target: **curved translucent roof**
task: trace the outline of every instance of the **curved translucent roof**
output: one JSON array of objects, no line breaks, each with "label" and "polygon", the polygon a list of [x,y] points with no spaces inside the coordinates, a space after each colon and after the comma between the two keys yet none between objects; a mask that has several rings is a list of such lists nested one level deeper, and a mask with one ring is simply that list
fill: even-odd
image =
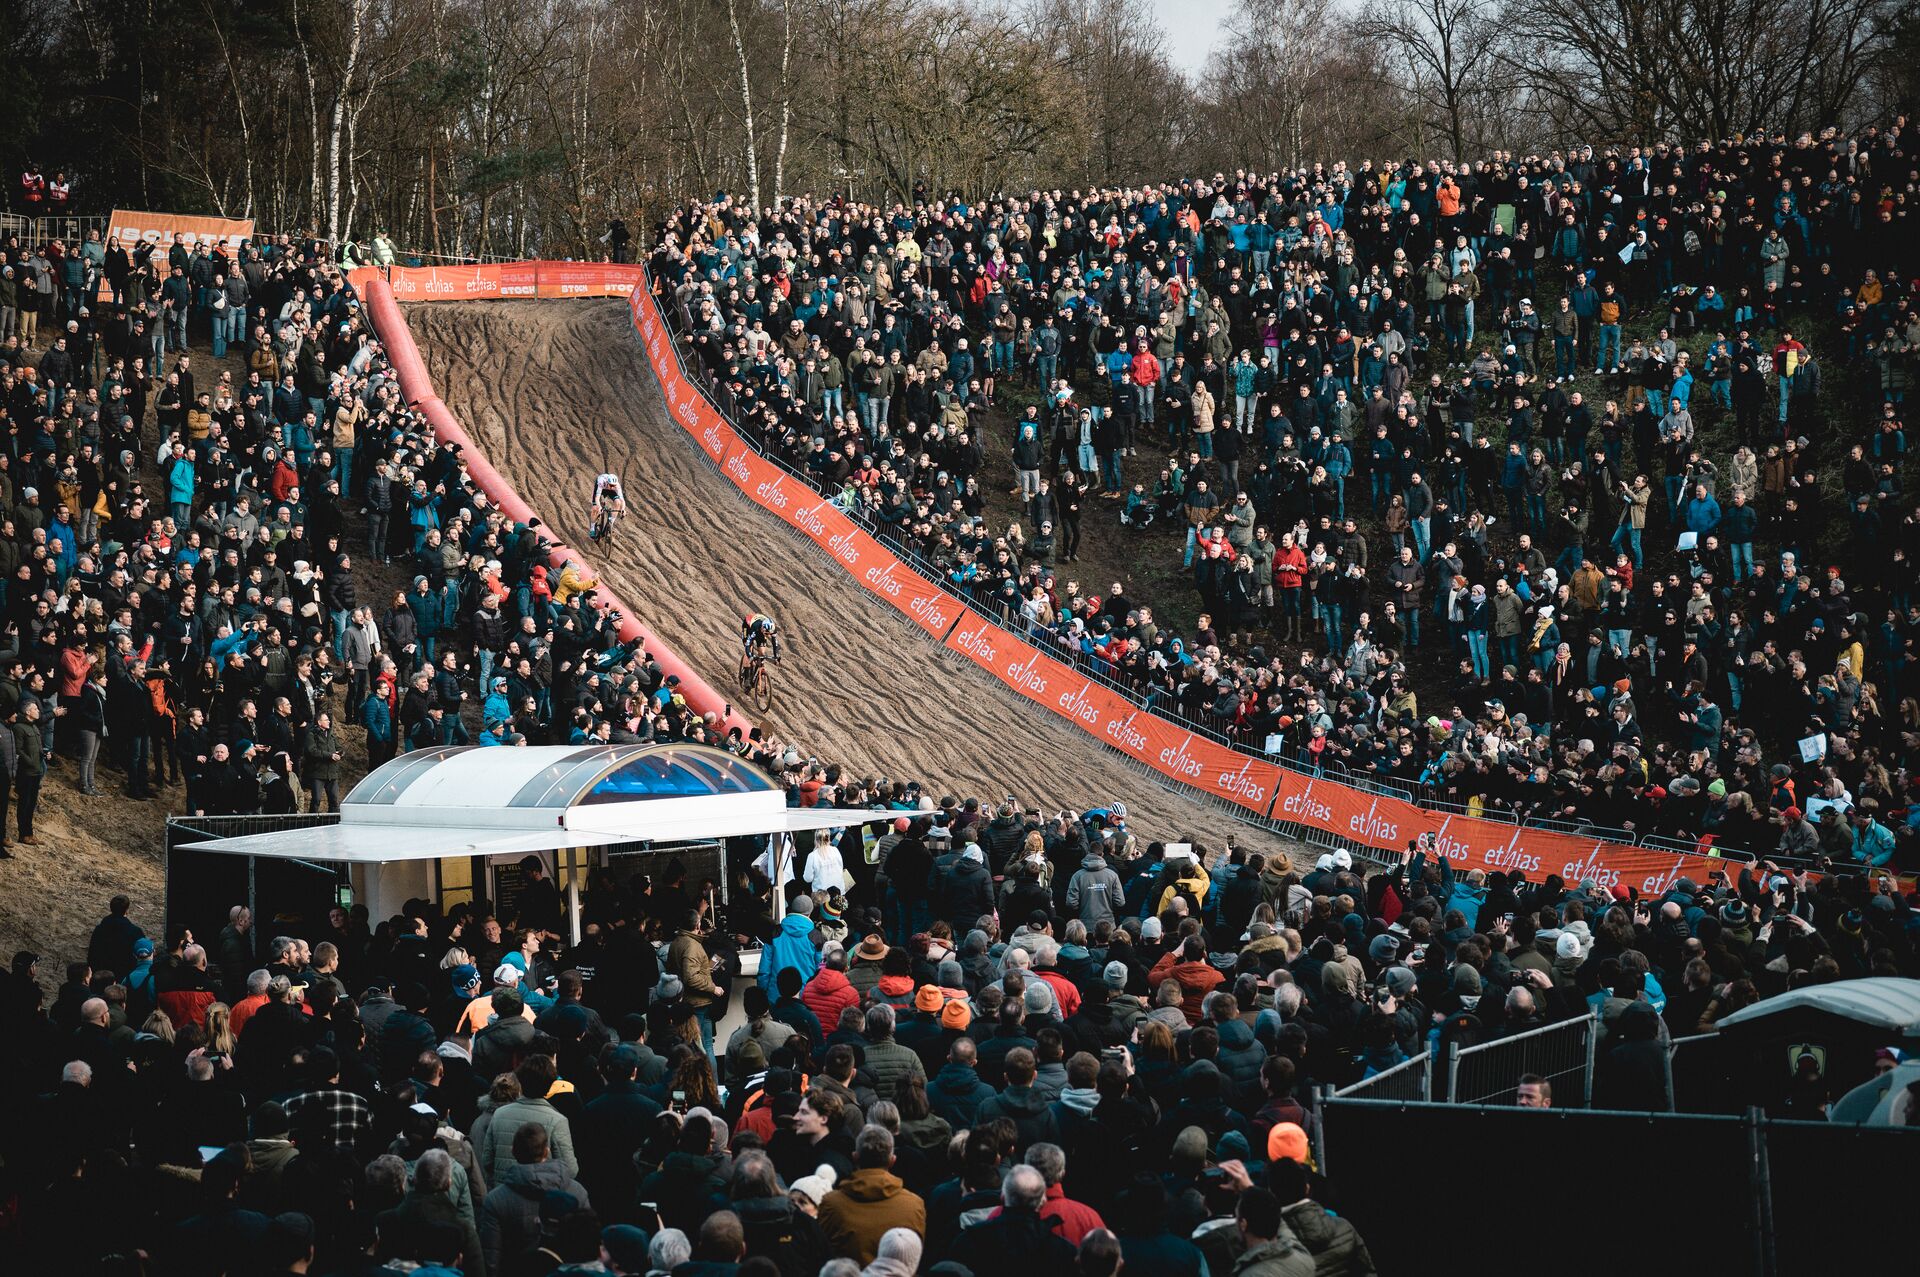
[{"label": "curved translucent roof", "polygon": [[344,807],[456,807],[474,809],[557,809],[648,800],[762,793],[776,789],[772,780],[753,765],[713,747],[681,742],[536,748],[448,747],[400,755],[364,778],[347,797]]}]

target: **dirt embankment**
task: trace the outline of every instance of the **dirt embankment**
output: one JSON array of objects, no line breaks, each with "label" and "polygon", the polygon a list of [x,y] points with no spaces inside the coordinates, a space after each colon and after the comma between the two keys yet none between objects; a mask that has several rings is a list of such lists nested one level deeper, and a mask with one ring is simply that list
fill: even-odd
[{"label": "dirt embankment", "polygon": [[1217,842],[1232,831],[1250,846],[1273,841],[1198,800],[1165,789],[1063,722],[1019,698],[970,664],[945,651],[738,494],[665,416],[658,384],[633,336],[624,304],[565,302],[437,303],[409,308],[408,316],[438,391],[525,499],[572,544],[584,545],[592,478],[607,469],[625,478],[630,511],[611,549],[590,551],[594,566],[678,653],[720,687],[732,685],[740,616],[757,609],[778,617],[786,644],[768,731],[864,774],[917,778],[935,789],[994,800],[1009,791],[1048,810],[1123,799],[1143,836],[1166,839],[1188,832]]}]

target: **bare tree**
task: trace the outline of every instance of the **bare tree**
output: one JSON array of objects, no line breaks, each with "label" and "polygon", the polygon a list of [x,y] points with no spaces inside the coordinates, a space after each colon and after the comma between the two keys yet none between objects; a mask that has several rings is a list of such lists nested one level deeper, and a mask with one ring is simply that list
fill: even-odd
[{"label": "bare tree", "polygon": [[737,64],[744,133],[743,148],[751,206],[757,210],[762,207],[760,178],[757,152],[758,144],[749,61],[739,19],[736,0],[727,0],[727,12]]},{"label": "bare tree", "polygon": [[1384,44],[1388,62],[1406,66],[1403,89],[1431,124],[1446,135],[1456,162],[1467,158],[1470,103],[1497,91],[1490,74],[1495,64],[1501,28],[1494,0],[1369,0],[1359,18],[1358,29],[1362,36]]},{"label": "bare tree", "polygon": [[1517,82],[1531,84],[1561,117],[1561,127],[1599,141],[1718,138],[1755,128],[1791,132],[1851,121],[1867,71],[1896,28],[1904,0],[1535,0],[1510,0],[1501,21],[1513,38],[1501,56],[1503,71]]}]

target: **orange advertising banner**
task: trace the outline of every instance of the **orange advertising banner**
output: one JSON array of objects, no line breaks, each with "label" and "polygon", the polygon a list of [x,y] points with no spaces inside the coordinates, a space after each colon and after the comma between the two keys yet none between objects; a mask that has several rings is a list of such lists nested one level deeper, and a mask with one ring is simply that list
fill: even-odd
[{"label": "orange advertising banner", "polygon": [[945,645],[990,673],[1012,690],[1076,724],[1083,731],[1166,776],[1260,814],[1266,813],[1282,776],[1277,765],[1228,748],[1149,713],[1103,685],[977,615],[967,614],[947,639]]},{"label": "orange advertising banner", "polygon": [[149,245],[155,263],[164,264],[169,250],[176,238],[189,249],[199,244],[224,244],[231,250],[238,250],[252,238],[255,222],[251,219],[236,219],[120,209],[112,211],[107,234],[109,238],[118,238],[123,244],[142,243]]},{"label": "orange advertising banner", "polygon": [[1571,884],[1592,880],[1605,889],[1624,884],[1646,895],[1661,895],[1683,876],[1702,883],[1713,869],[1734,869],[1724,859],[1645,848],[1421,808],[1405,799],[1377,795],[1324,778],[1284,769],[1270,761],[1236,750],[1162,719],[992,622],[967,611],[957,598],[902,565],[847,515],[749,448],[680,370],[665,326],[646,287],[636,286],[629,299],[633,321],[666,394],[670,413],[745,494],[826,549],[853,577],[1019,695],[1074,723],[1080,730],[1170,778],[1271,819],[1310,826],[1393,857],[1405,854],[1409,843],[1428,834],[1433,855],[1445,857],[1456,872],[1522,869],[1533,879],[1556,873]]},{"label": "orange advertising banner", "polygon": [[630,302],[637,328],[660,381],[671,417],[721,466],[724,474],[751,500],[782,519],[832,556],[853,578],[934,637],[941,640],[965,609],[958,599],[910,569],[827,498],[767,460],[740,438],[697,387],[682,375],[664,327],[644,289],[635,288]]},{"label": "orange advertising banner", "polygon": [[1558,874],[1572,886],[1589,879],[1608,889],[1621,883],[1646,895],[1661,895],[1683,876],[1701,882],[1716,868],[1737,872],[1734,861],[1638,847],[1566,833],[1423,809],[1407,800],[1370,794],[1328,779],[1290,772],[1283,774],[1280,797],[1271,811],[1272,818],[1319,828],[1344,839],[1394,855],[1405,854],[1409,844],[1423,835],[1431,836],[1432,854],[1445,856],[1456,872],[1522,870],[1535,881],[1548,874]]},{"label": "orange advertising banner", "polygon": [[501,264],[402,266],[389,267],[386,274],[397,300],[407,303],[508,298],[591,298],[628,296],[641,279],[642,268],[636,265],[543,261],[527,261]]},{"label": "orange advertising banner", "polygon": [[642,283],[644,269],[636,264],[585,263],[541,261],[537,263],[537,296],[544,298],[625,297]]}]

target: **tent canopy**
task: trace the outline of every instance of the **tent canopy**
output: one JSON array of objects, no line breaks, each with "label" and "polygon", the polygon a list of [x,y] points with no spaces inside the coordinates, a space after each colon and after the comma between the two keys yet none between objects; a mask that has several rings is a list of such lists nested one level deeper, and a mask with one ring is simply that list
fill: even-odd
[{"label": "tent canopy", "polygon": [[1907,1038],[1920,1038],[1920,980],[1885,977],[1873,977],[1807,987],[1766,999],[1719,1021],[1721,1031],[1793,1029],[1814,1020],[1841,1021]]},{"label": "tent canopy", "polygon": [[715,748],[686,743],[531,747],[450,747],[404,754],[366,776],[343,801],[339,824],[190,843],[191,849],[242,855],[363,863],[500,855],[631,842],[676,842],[847,826],[891,819],[887,811],[788,808],[777,785],[755,766]]}]

